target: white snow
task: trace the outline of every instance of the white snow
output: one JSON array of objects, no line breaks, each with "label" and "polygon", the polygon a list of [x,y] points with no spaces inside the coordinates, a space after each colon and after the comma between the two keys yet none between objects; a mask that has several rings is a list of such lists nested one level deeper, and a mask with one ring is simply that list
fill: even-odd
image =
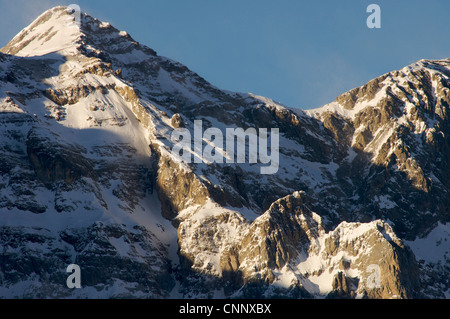
[{"label": "white snow", "polygon": [[444,224],[438,223],[436,227],[428,234],[423,238],[418,238],[413,241],[407,241],[405,242],[412,250],[418,260],[423,260],[427,262],[433,263],[442,262],[446,262],[450,261],[450,223]]},{"label": "white snow", "polygon": [[30,42],[15,55],[20,56],[39,56],[58,51],[71,54],[76,53],[76,44],[80,38],[80,31],[72,16],[65,12],[65,10],[58,7],[45,12],[34,21],[36,22],[42,17],[49,12],[52,12],[52,18],[40,24],[36,25],[33,23],[28,27],[22,30],[12,41],[22,37],[21,43]]},{"label": "white snow", "polygon": [[[56,108],[56,104],[44,98],[28,99],[27,104],[18,106],[3,98],[0,108],[0,112],[26,112],[35,116],[37,122],[63,137],[63,142],[83,145],[87,151],[85,156],[92,159],[109,161],[120,160],[132,160],[148,166],[150,138],[162,137],[155,142],[164,147],[160,150],[164,156],[170,156],[170,145],[161,141],[172,132],[169,119],[157,119],[146,127],[136,119],[132,104],[126,101],[113,89],[107,93],[94,91],[74,104],[60,106],[66,117],[60,121],[45,118],[51,108]],[[174,266],[179,264],[177,230],[170,221],[162,217],[160,203],[156,193],[141,198],[131,213],[123,209],[124,201],[113,195],[113,191],[124,182],[118,178],[109,181],[109,186],[102,185],[99,190],[108,207],[103,206],[92,192],[67,191],[61,194],[59,199],[77,207],[74,211],[58,213],[54,206],[54,192],[44,187],[33,188],[36,201],[47,206],[47,211],[39,215],[15,209],[0,211],[1,226],[40,227],[56,238],[59,232],[68,228],[86,227],[98,222],[120,224],[129,229],[136,225],[143,226],[168,249],[168,256]],[[21,43],[30,42],[16,54],[23,57],[40,56],[53,53],[59,64],[59,74],[42,80],[42,86],[57,89],[77,88],[84,85],[94,87],[110,87],[115,85],[124,88],[127,83],[107,74],[101,76],[83,72],[85,67],[100,63],[98,59],[89,60],[78,56],[77,46],[82,35],[80,30],[63,10],[50,20],[39,25],[27,27],[14,38],[24,37]],[[195,251],[195,268],[207,271],[221,277],[220,255],[228,246],[239,242],[252,222],[262,222],[267,215],[259,216],[250,208],[223,207],[209,198],[204,204],[190,206],[179,213],[177,218],[180,223],[179,231],[183,232],[182,249],[187,247]],[[359,242],[360,256],[371,251],[360,238],[383,222],[375,221],[370,223],[342,223],[333,231],[326,234],[322,231],[319,238],[313,239],[308,252],[301,251],[297,260],[275,272],[274,286],[287,288],[298,281],[311,293],[323,297],[332,290],[332,280],[339,270],[338,266],[342,259],[354,262],[356,257],[342,251],[333,256],[324,257],[325,239],[337,235],[341,243]],[[333,162],[325,164],[308,161],[303,157],[307,151],[303,145],[280,135],[280,146],[286,151],[280,153],[280,162],[283,166],[276,179],[258,175],[259,166],[246,163],[241,166],[249,181],[283,186],[280,180],[291,180],[295,177],[294,170],[302,175],[302,182],[314,190],[325,185],[334,176],[339,165]],[[448,261],[450,249],[450,225],[439,224],[427,237],[407,242],[417,257],[428,262]],[[180,94],[192,104],[215,100],[192,82],[190,77],[180,80],[161,67],[154,84],[163,92]],[[300,116],[307,115],[318,118],[327,110],[352,120],[360,112],[369,107],[375,107],[386,95],[386,89],[381,89],[371,101],[358,101],[352,110],[348,110],[338,103],[333,102],[317,109],[305,111],[290,109]],[[366,148],[376,157],[380,148],[394,132],[397,126],[379,128]],[[139,244],[133,247],[123,238],[111,238],[110,242],[121,256],[129,256],[133,248],[137,255],[145,255],[145,251]],[[124,150],[120,157],[113,154],[98,155],[93,151],[97,146],[124,145],[131,146],[136,153],[131,155]],[[125,64],[145,61],[150,57],[142,51],[136,49],[127,53],[114,55],[115,59]],[[200,249],[197,229],[210,227],[214,229],[213,248]],[[249,93],[240,96],[255,99],[268,106],[282,111],[288,108],[271,99]],[[217,176],[198,169],[195,173],[201,178],[219,186],[221,182]],[[396,205],[389,196],[377,196],[380,209],[390,209]],[[116,280],[110,291],[125,292],[133,285]],[[397,119],[397,124],[408,124],[408,115],[414,104],[407,102],[404,116]],[[423,132],[433,123],[429,118],[428,122],[414,123],[417,135]],[[227,125],[212,117],[205,117],[213,126],[225,130]],[[226,215],[231,218],[227,222],[208,224],[214,218]],[[2,92],[22,90],[9,83],[1,87]],[[357,278],[360,274],[356,268],[345,269],[346,275]],[[11,289],[18,291],[29,286],[30,282],[19,283]],[[386,240],[393,240],[395,233],[388,231],[382,234]],[[245,260],[240,267],[250,266],[259,260]],[[95,188],[95,181],[86,177],[83,182]],[[0,189],[0,195],[10,196],[10,188]],[[321,217],[314,212],[312,219],[320,225]],[[148,101],[141,102],[151,110],[157,109]],[[178,297],[178,282],[170,297]],[[98,28],[111,28],[109,23],[101,22]],[[356,152],[350,149],[349,161],[356,157]],[[313,132],[306,132],[325,142],[324,138]],[[215,296],[223,296],[223,290],[215,290]],[[127,37],[126,31],[120,31],[118,36]],[[184,169],[191,169],[173,158]],[[93,52],[98,52],[97,48],[85,46]],[[93,110],[92,105],[101,106],[100,110]],[[31,244],[27,248],[40,249]],[[420,66],[410,66],[410,70]],[[0,286],[0,295],[4,292]],[[231,95],[238,93],[226,92]]]}]

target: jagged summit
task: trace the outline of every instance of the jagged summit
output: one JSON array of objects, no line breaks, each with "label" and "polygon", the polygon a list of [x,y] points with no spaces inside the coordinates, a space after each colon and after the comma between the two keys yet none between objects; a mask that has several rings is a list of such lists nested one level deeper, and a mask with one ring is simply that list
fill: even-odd
[{"label": "jagged summit", "polygon": [[[426,92],[432,99],[434,92],[431,90],[438,90],[434,93],[440,94],[443,88],[434,88],[433,86],[438,84],[441,78],[446,82],[450,77],[450,58],[438,60],[429,60],[423,59],[406,66],[399,70],[395,70],[384,74],[373,79],[363,86],[352,89],[338,96],[335,101],[318,108],[305,111],[309,114],[313,116],[329,111],[337,113],[345,118],[353,120],[357,115],[367,107],[375,107],[377,106],[392,94],[398,94],[402,98],[414,98],[415,85],[421,82],[425,81],[428,87]],[[420,103],[425,106],[426,102],[434,102],[425,100]]]},{"label": "jagged summit", "polygon": [[104,51],[113,54],[126,54],[131,52],[136,49],[146,53],[154,55],[154,51],[137,43],[124,31],[120,31],[113,27],[110,23],[97,20],[86,13],[74,11],[72,7],[58,6],[46,11],[20,32],[0,51],[11,55],[24,56],[39,56],[55,52],[65,55],[70,55],[82,53],[89,55],[100,55]]},{"label": "jagged summit", "polygon": [[43,13],[28,26],[16,35],[1,51],[8,54],[20,56],[38,56],[54,52],[63,51],[72,51],[76,49],[81,40],[82,33],[73,16],[69,12],[67,7],[59,6],[48,10]]}]

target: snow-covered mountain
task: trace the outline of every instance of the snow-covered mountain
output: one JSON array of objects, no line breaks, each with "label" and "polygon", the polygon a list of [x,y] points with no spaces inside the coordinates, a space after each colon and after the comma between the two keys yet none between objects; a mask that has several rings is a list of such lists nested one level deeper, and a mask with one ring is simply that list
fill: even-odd
[{"label": "snow-covered mountain", "polygon": [[[425,60],[384,75],[339,96],[335,101],[316,110],[305,111],[288,108],[264,97],[220,90],[181,64],[159,55],[153,50],[135,41],[129,34],[83,13],[78,24],[66,7],[55,7],[42,14],[1,49],[0,58],[0,245],[0,296],[43,298],[85,297],[92,298],[126,297],[149,298],[287,297],[296,298],[386,298],[449,297],[450,233],[449,223],[450,191],[449,148],[450,60]],[[279,129],[278,171],[274,174],[261,174],[262,163],[185,163],[173,154],[173,131],[183,128],[195,136],[195,122],[201,119],[204,129],[215,128],[225,133],[227,128]],[[74,262],[81,267],[82,289],[68,289],[66,267]],[[211,141],[202,142],[223,149],[220,139]]]}]

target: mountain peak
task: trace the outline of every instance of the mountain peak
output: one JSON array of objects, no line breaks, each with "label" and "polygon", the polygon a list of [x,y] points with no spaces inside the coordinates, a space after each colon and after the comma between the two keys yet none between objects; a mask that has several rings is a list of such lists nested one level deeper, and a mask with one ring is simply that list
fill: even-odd
[{"label": "mountain peak", "polygon": [[[48,9],[1,50],[0,59],[0,235],[4,265],[0,269],[0,298],[16,298],[210,298],[217,295],[229,298],[362,298],[445,297],[450,291],[449,227],[450,187],[450,60],[423,60],[397,71],[389,72],[338,97],[335,101],[315,111],[295,111],[263,96],[225,91],[215,87],[182,64],[159,55],[127,34],[70,6]],[[67,261],[81,261],[83,277],[81,289],[67,290]],[[249,161],[258,143],[259,160],[276,155],[277,173],[260,175],[263,161]],[[214,154],[230,155],[232,162],[213,159]],[[230,146],[222,137],[234,131]],[[270,146],[265,138],[275,128],[279,133],[270,136]],[[179,150],[188,154],[187,160],[181,160]],[[239,159],[242,148],[244,162]]]},{"label": "mountain peak", "polygon": [[4,47],[1,50],[1,52],[13,55],[22,56],[39,56],[58,51],[74,49],[81,38],[81,32],[74,16],[76,13],[72,12],[69,7],[57,6],[46,11],[20,32]]},{"label": "mountain peak", "polygon": [[118,30],[109,23],[98,20],[85,13],[81,12],[70,6],[57,6],[46,11],[20,32],[4,47],[0,51],[4,53],[23,57],[32,56],[40,56],[51,53],[57,52],[63,55],[74,55],[80,53],[97,55],[105,51],[111,54],[118,54],[127,53],[138,47],[151,55],[155,55],[154,51],[148,48],[144,48],[131,38],[127,32]]}]

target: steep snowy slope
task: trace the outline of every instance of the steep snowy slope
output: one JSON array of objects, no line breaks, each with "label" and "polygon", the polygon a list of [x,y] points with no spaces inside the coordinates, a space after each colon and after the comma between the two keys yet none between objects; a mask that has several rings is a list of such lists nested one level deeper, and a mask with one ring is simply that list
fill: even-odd
[{"label": "steep snowy slope", "polygon": [[[5,51],[16,53],[19,57],[2,55],[2,135],[2,176],[0,200],[2,204],[2,280],[1,295],[5,297],[21,296],[42,297],[81,296],[89,297],[131,296],[142,297],[167,297],[175,283],[169,274],[172,254],[176,256],[176,233],[168,221],[162,218],[159,202],[153,191],[148,133],[130,110],[130,105],[113,87],[126,87],[125,83],[117,78],[98,71],[106,67],[102,61],[79,53],[83,34],[75,24],[71,24],[64,8],[56,8],[45,13],[14,39]],[[87,289],[73,292],[64,287],[65,269],[69,263],[83,264],[83,281]],[[55,33],[53,37],[42,35]]]}]

